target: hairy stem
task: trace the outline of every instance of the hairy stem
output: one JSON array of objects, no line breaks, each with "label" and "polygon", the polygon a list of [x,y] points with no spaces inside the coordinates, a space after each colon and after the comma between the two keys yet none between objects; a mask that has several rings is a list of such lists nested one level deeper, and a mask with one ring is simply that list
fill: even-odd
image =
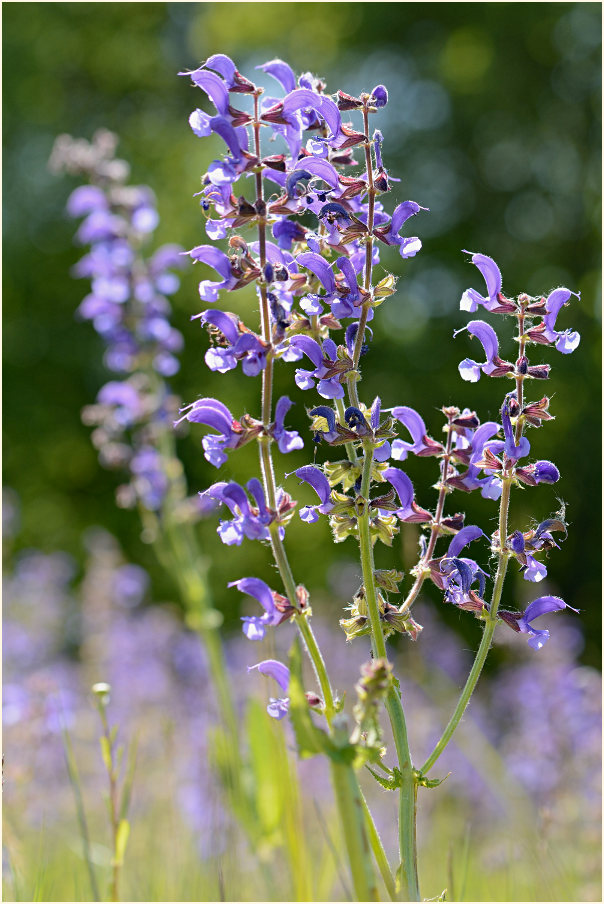
[{"label": "hairy stem", "polygon": [[447,492],[446,480],[447,480],[452,447],[453,431],[451,424],[453,416],[448,414],[448,430],[446,450],[443,461],[438,500],[434,520],[431,525],[431,533],[426,550],[417,566],[415,581],[399,610],[402,614],[408,611],[418,596],[427,574],[426,568],[427,564],[431,559],[440,533],[440,529]]},{"label": "hairy stem", "polygon": [[[448,744],[463,715],[478,681],[491,644],[497,622],[497,611],[500,603],[509,557],[506,549],[500,549],[498,556],[498,565],[489,613],[486,618],[482,639],[469,675],[453,714],[434,749],[420,770],[423,775],[433,766]],[[506,537],[511,485],[511,477],[504,477],[500,507],[499,522],[500,537]]]},{"label": "hairy stem", "polygon": [[[358,779],[351,765],[331,762],[332,779],[343,828],[356,895],[359,901],[378,900],[369,845],[362,809]],[[303,639],[323,696],[324,710],[328,725],[331,729],[336,707],[326,666],[306,613],[300,611],[296,585],[283,543],[279,535],[279,523],[273,520],[269,528],[272,550],[290,605],[298,611],[295,620]],[[276,485],[271,452],[271,437],[269,431],[272,420],[272,399],[273,359],[269,349],[266,366],[262,373],[262,419],[264,434],[259,439],[260,459],[264,486],[269,509],[277,511]],[[262,338],[270,349],[272,334],[266,282],[264,276],[266,261],[266,218],[264,214],[264,191],[260,164],[256,173],[256,200],[259,254],[262,274],[259,283]],[[256,156],[261,159],[258,93],[254,97],[254,135]]]},{"label": "hairy stem", "polygon": [[[405,901],[420,901],[417,867],[416,838],[416,784],[408,741],[405,718],[399,691],[392,684],[386,698],[386,707],[392,728],[401,778],[401,785],[399,797],[399,849],[401,860],[401,893]],[[363,583],[372,632],[372,648],[374,658],[387,659],[386,645],[380,617],[370,530],[369,492],[373,452],[372,443],[366,443],[361,492],[363,498],[362,511],[358,518],[358,526]]]}]

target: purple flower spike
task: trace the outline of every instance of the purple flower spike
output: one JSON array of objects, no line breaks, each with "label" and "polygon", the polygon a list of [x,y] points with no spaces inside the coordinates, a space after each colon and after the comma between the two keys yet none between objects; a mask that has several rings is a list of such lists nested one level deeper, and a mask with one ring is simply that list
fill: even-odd
[{"label": "purple flower spike", "polygon": [[480,379],[481,370],[486,376],[496,369],[499,349],[497,336],[494,329],[484,321],[478,320],[469,321],[467,326],[455,331],[454,336],[465,330],[478,338],[484,349],[487,359],[484,363],[479,363],[471,359],[467,358],[459,364],[459,371],[461,376],[465,381],[476,382]]},{"label": "purple flower spike", "polygon": [[409,452],[416,454],[422,451],[425,447],[423,439],[426,434],[426,429],[424,421],[418,413],[413,409],[407,406],[398,406],[392,409],[392,415],[404,425],[408,430],[413,441],[412,443],[407,442],[400,439],[394,440],[392,444],[392,457],[396,460],[403,461],[406,459]]},{"label": "purple flower spike", "polygon": [[277,440],[279,449],[284,454],[298,449],[302,449],[304,445],[303,440],[296,431],[289,431],[285,429],[284,420],[287,413],[293,404],[287,396],[282,396],[277,403],[275,411],[275,420],[272,435]]},{"label": "purple flower spike", "polygon": [[282,613],[276,608],[272,592],[265,582],[256,578],[244,578],[228,584],[228,587],[236,587],[242,592],[254,597],[261,605],[266,613],[262,616],[242,617],[243,625],[242,629],[247,638],[251,640],[260,640],[264,638],[266,627],[278,625],[282,619]]},{"label": "purple flower spike", "polygon": [[559,288],[552,291],[547,298],[545,305],[547,313],[544,318],[545,331],[544,334],[548,341],[554,343],[557,350],[564,354],[572,353],[578,346],[580,342],[580,336],[578,332],[569,330],[558,332],[554,329],[557,316],[561,308],[568,303],[572,294],[580,300],[580,293],[574,293],[565,288]]},{"label": "purple flower spike", "polygon": [[552,612],[558,611],[568,608],[575,612],[579,611],[567,605],[561,598],[553,596],[543,596],[531,602],[517,622],[518,631],[529,635],[528,642],[531,647],[537,650],[542,648],[549,638],[550,635],[548,629],[538,629],[533,627],[531,622],[542,615]]},{"label": "purple flower spike", "polygon": [[328,481],[324,474],[315,466],[310,465],[299,468],[294,472],[300,481],[308,483],[316,492],[320,500],[320,505],[311,506],[307,506],[300,510],[300,516],[301,520],[311,523],[315,523],[318,519],[318,513],[327,514],[332,510],[333,504],[330,500],[331,489]]},{"label": "purple flower spike", "polygon": [[487,310],[491,310],[498,305],[498,296],[502,288],[502,278],[500,270],[492,258],[482,254],[463,251],[472,255],[471,262],[478,268],[485,280],[488,296],[483,296],[473,289],[469,289],[464,292],[460,304],[460,309],[474,313],[480,304]]},{"label": "purple flower spike", "polygon": [[[289,684],[290,670],[280,661],[268,659],[248,668],[248,672],[256,668],[262,674],[273,678],[279,685],[285,693],[287,693]],[[280,720],[287,714],[289,706],[289,698],[269,698],[269,704],[267,707],[268,714],[275,719]]]}]

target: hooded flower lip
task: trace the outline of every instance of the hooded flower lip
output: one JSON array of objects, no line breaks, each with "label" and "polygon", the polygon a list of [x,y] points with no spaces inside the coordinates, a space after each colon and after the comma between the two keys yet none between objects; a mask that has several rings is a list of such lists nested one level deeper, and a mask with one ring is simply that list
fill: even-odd
[{"label": "hooded flower lip", "polygon": [[427,208],[422,207],[413,201],[405,201],[397,206],[393,212],[391,220],[387,229],[374,229],[375,236],[386,244],[398,246],[401,257],[406,258],[413,257],[421,249],[422,245],[421,241],[418,237],[404,238],[399,235],[401,229],[406,220],[415,215],[421,210],[430,210]]},{"label": "hooded flower lip", "polygon": [[474,253],[464,250],[464,253],[472,254],[471,261],[478,269],[485,280],[487,295],[483,296],[474,289],[469,289],[465,291],[460,302],[460,309],[474,313],[481,304],[486,310],[491,311],[499,306],[499,297],[502,287],[502,279],[501,272],[493,259],[481,253]]},{"label": "hooded flower lip", "polygon": [[383,476],[391,485],[395,490],[400,500],[401,506],[395,513],[400,521],[411,522],[426,522],[432,520],[432,515],[425,510],[420,508],[414,500],[414,493],[413,486],[410,479],[406,473],[399,469],[394,467],[388,467],[383,472]]},{"label": "hooded flower lip", "polygon": [[325,339],[321,347],[316,340],[306,336],[295,336],[290,340],[289,347],[299,353],[305,354],[315,366],[315,371],[300,369],[296,370],[295,379],[296,384],[304,390],[313,388],[317,380],[317,392],[324,398],[335,399],[344,397],[344,389],[339,379],[340,375],[350,370],[352,364],[342,360],[338,360],[337,347],[332,339]]},{"label": "hooded flower lip", "polygon": [[392,415],[407,428],[414,442],[410,443],[396,438],[392,443],[392,457],[396,460],[405,461],[409,452],[419,456],[427,456],[440,454],[444,450],[441,444],[434,441],[427,434],[425,424],[420,415],[413,409],[407,406],[397,406],[392,409]]},{"label": "hooded flower lip", "polygon": [[236,448],[243,437],[243,431],[240,424],[234,420],[228,408],[218,400],[211,398],[201,398],[179,410],[182,416],[173,423],[175,427],[184,420],[194,423],[200,423],[210,427],[217,431],[217,435],[208,435],[203,438],[202,443],[206,460],[218,468],[228,459],[223,450]]},{"label": "hooded flower lip", "polygon": [[247,638],[251,640],[260,640],[265,637],[266,627],[279,625],[285,618],[290,617],[276,608],[274,594],[265,582],[257,578],[243,578],[239,580],[229,583],[228,587],[236,587],[242,592],[254,597],[261,605],[265,611],[263,616],[242,617],[243,624],[242,629]]},{"label": "hooded flower lip", "polygon": [[246,485],[248,491],[257,503],[257,507],[252,507],[245,491],[240,485],[234,482],[220,482],[212,485],[203,493],[199,493],[202,500],[208,497],[226,505],[235,517],[229,521],[221,521],[217,531],[224,545],[241,545],[244,538],[265,540],[269,539],[268,525],[273,520],[273,516],[266,506],[266,501],[260,481],[253,477]]},{"label": "hooded flower lip", "polygon": [[316,466],[308,465],[297,469],[294,472],[300,481],[308,483],[314,489],[320,500],[320,504],[313,506],[307,506],[301,509],[299,513],[301,520],[311,523],[315,523],[318,519],[318,513],[327,514],[332,510],[333,504],[330,499],[331,489],[328,479]]},{"label": "hooded flower lip", "polygon": [[[289,685],[290,673],[290,669],[278,660],[268,659],[247,668],[249,672],[256,669],[262,674],[273,678],[287,695]],[[289,697],[274,698],[270,697],[267,709],[268,714],[273,718],[280,720],[286,716],[289,708]]]},{"label": "hooded flower lip", "polygon": [[459,371],[461,376],[465,381],[476,382],[480,379],[481,372],[487,375],[499,376],[513,371],[513,365],[502,361],[499,356],[499,351],[497,335],[494,329],[484,321],[478,320],[472,320],[464,327],[453,332],[455,336],[466,330],[471,335],[477,337],[481,343],[485,352],[487,360],[483,363],[479,363],[471,359],[467,358],[459,364]]},{"label": "hooded flower lip", "polygon": [[290,93],[296,89],[296,78],[294,73],[290,66],[279,58],[257,66],[256,68],[262,70],[277,80],[286,93]]},{"label": "hooded flower lip", "polygon": [[202,300],[208,302],[215,302],[218,298],[221,289],[229,290],[234,287],[237,281],[236,277],[232,275],[230,260],[226,254],[213,246],[209,245],[202,245],[194,248],[188,253],[194,261],[198,261],[208,265],[224,278],[219,281],[202,280],[199,284],[199,293]]},{"label": "hooded flower lip", "polygon": [[530,603],[522,613],[500,610],[498,614],[508,626],[521,633],[528,634],[528,644],[535,650],[541,649],[550,637],[549,630],[535,628],[531,623],[541,616],[553,612],[560,611],[567,608],[577,613],[580,612],[567,604],[559,597],[549,595],[540,597]]},{"label": "hooded flower lip", "polygon": [[248,376],[255,376],[263,370],[266,365],[267,347],[261,339],[250,331],[240,332],[240,323],[234,315],[217,310],[207,310],[191,319],[200,319],[201,324],[208,324],[221,332],[227,344],[222,347],[210,347],[205,354],[205,361],[209,369],[223,373],[233,369],[237,366],[238,361],[242,360],[242,371]]},{"label": "hooded flower lip", "polygon": [[287,396],[282,396],[276,404],[275,413],[275,420],[271,432],[274,439],[277,440],[279,449],[284,454],[298,449],[302,449],[304,445],[303,440],[296,431],[289,431],[285,429],[284,420],[287,413],[294,404]]},{"label": "hooded flower lip", "polygon": [[554,329],[558,314],[562,307],[566,305],[572,294],[580,300],[580,293],[575,293],[562,287],[552,291],[547,298],[545,303],[546,313],[543,320],[544,326],[544,334],[548,341],[555,344],[556,349],[564,354],[570,354],[577,348],[580,342],[580,336],[578,332],[569,329],[559,332]]}]

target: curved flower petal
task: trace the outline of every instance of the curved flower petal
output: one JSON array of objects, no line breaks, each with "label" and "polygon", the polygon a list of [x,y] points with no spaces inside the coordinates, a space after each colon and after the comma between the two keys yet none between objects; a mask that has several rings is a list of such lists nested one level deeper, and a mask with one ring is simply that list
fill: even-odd
[{"label": "curved flower petal", "polygon": [[336,289],[335,277],[331,268],[325,259],[319,255],[313,252],[304,252],[296,257],[297,264],[309,270],[316,275],[326,290],[328,294],[333,294]]},{"label": "curved flower petal", "polygon": [[332,508],[332,504],[330,500],[331,489],[327,478],[316,466],[308,465],[297,469],[293,472],[300,480],[309,484],[316,492],[320,500],[321,504],[317,509],[324,514]]},{"label": "curved flower petal", "polygon": [[322,367],[323,357],[321,347],[316,341],[310,337],[304,336],[295,336],[290,341],[290,346],[301,350],[312,362],[316,368]]},{"label": "curved flower petal", "polygon": [[289,668],[279,661],[270,659],[261,662],[255,665],[248,667],[248,672],[256,669],[263,675],[271,677],[277,682],[284,692],[288,690],[290,674]]},{"label": "curved flower petal", "polygon": [[306,88],[302,88],[291,91],[283,100],[283,113],[285,117],[289,117],[299,110],[310,108],[315,109],[325,121],[331,130],[330,141],[338,137],[341,132],[341,116],[337,106],[327,95],[320,95]]},{"label": "curved flower petal", "polygon": [[308,172],[313,176],[320,178],[334,189],[337,189],[339,185],[338,175],[333,165],[326,160],[318,157],[304,157],[295,164],[293,171],[294,173],[300,170]]},{"label": "curved flower petal", "polygon": [[476,311],[479,304],[484,305],[487,310],[497,304],[497,297],[502,287],[502,277],[499,268],[493,259],[483,254],[470,252],[464,249],[464,253],[472,254],[471,261],[480,271],[485,281],[488,295],[482,297],[476,290],[470,289],[465,292],[460,303],[460,309],[472,312]]},{"label": "curved flower petal", "polygon": [[220,114],[224,116],[228,116],[229,96],[227,88],[223,80],[218,76],[202,67],[194,71],[177,73],[180,75],[189,76],[192,81],[206,93]]},{"label": "curved flower petal", "polygon": [[236,587],[243,593],[245,593],[255,598],[269,615],[281,615],[275,607],[273,595],[271,590],[265,582],[257,578],[242,578],[237,581],[231,582],[226,586],[230,587]]},{"label": "curved flower petal", "polygon": [[410,479],[405,472],[395,467],[391,467],[384,470],[383,477],[395,488],[401,504],[401,511],[405,512],[410,509],[414,498],[414,493],[413,486]]},{"label": "curved flower petal", "polygon": [[277,80],[281,85],[285,91],[289,93],[294,91],[296,87],[296,80],[294,72],[288,64],[279,59],[275,59],[264,64],[259,65],[255,68],[262,70]]},{"label": "curved flower petal", "polygon": [[453,558],[457,557],[462,549],[471,542],[485,535],[483,531],[478,526],[472,525],[468,525],[460,530],[451,540],[447,553],[447,558]]}]

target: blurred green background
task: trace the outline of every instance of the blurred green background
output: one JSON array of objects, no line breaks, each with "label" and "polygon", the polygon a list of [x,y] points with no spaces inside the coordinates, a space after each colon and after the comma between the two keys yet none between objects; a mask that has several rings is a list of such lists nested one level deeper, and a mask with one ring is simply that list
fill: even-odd
[{"label": "blurred green background", "polygon": [[[382,266],[400,275],[399,292],[379,309],[371,352],[364,360],[363,399],[379,394],[385,407],[404,403],[422,411],[431,435],[440,437],[442,404],[469,406],[484,420],[496,418],[506,384],[483,378],[476,386],[461,382],[456,365],[476,348],[452,333],[469,319],[458,307],[462,291],[472,285],[481,290],[480,277],[460,249],[493,255],[503,271],[505,292],[538,294],[563,283],[583,297],[560,315],[559,328],[578,328],[583,341],[574,355],[536,349],[533,359],[553,364],[551,382],[531,385],[535,399],[548,391],[557,420],[530,435],[534,456],[555,460],[563,476],[559,488],[545,486],[514,495],[511,527],[526,529],[558,509],[558,495],[568,502],[569,538],[549,560],[550,576],[539,587],[511,577],[504,603],[518,606],[546,591],[556,593],[581,610],[586,662],[599,664],[600,634],[600,148],[600,4],[594,3],[5,3],[2,8],[4,57],[4,483],[20,494],[23,546],[67,550],[81,560],[83,529],[100,523],[116,534],[131,558],[151,569],[158,595],[175,593],[140,539],[137,515],[114,507],[115,474],[101,470],[79,414],[109,376],[101,364],[102,344],[90,325],[75,322],[74,311],[89,287],[68,274],[80,254],[71,241],[76,226],[63,214],[66,198],[76,182],[50,175],[46,165],[56,135],[65,132],[88,138],[101,126],[122,136],[118,153],[132,163],[132,181],[150,184],[157,194],[161,220],[156,242],[177,241],[188,249],[207,240],[195,191],[219,144],[197,139],[187,125],[188,114],[206,98],[176,72],[199,65],[212,52],[226,52],[253,79],[255,66],[277,56],[325,78],[329,89],[355,94],[382,82],[390,89],[390,103],[379,119],[388,170],[401,178],[386,201],[389,210],[408,197],[431,210],[412,221],[425,246],[416,259],[405,262],[390,249],[382,252]],[[222,377],[208,372],[202,358],[208,341],[189,317],[202,309],[195,287],[200,275],[190,266],[174,299],[174,321],[187,340],[181,371],[172,383],[186,403],[201,395],[219,395],[237,415],[258,410],[258,383],[237,371]],[[311,528],[296,521],[289,532],[295,570],[319,603],[339,617],[359,573],[354,544],[330,545],[327,526]],[[199,528],[212,562],[217,602],[234,624],[237,604],[225,583],[248,573],[275,580],[265,551],[251,543],[226,551],[217,539],[214,519]],[[198,430],[180,443],[192,491],[206,488],[218,475],[202,458]],[[491,530],[497,520],[494,504],[479,497],[455,494],[450,506],[468,511],[467,521]],[[420,505],[434,505],[435,460],[419,459],[405,465],[417,488]],[[293,386],[293,369],[281,367],[276,388],[298,402],[289,419],[308,437],[304,408],[312,399]],[[388,567],[413,565],[417,535],[412,528],[377,558]],[[247,448],[222,468],[219,479],[245,479],[256,458]],[[223,304],[255,323],[255,298],[251,291],[231,296]],[[447,610],[446,616],[473,645],[480,626],[465,614]],[[309,447],[279,464],[289,471],[308,461]],[[437,591],[425,593],[443,611]],[[510,344],[501,347],[504,358],[514,355]]]}]

